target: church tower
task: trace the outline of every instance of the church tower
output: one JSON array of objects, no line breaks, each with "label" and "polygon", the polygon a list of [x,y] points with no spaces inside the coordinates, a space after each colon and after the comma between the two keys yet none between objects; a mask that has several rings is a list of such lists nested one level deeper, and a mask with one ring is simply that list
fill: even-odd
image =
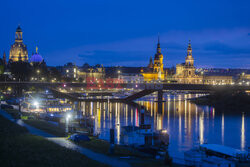
[{"label": "church tower", "polygon": [[150,57],[150,61],[148,67],[149,68],[153,68],[153,62],[152,57]]},{"label": "church tower", "polygon": [[203,83],[203,76],[197,75],[195,71],[196,71],[196,69],[194,65],[194,59],[192,55],[192,49],[190,39],[189,41],[187,50],[187,54],[185,59],[185,63],[179,64],[176,65],[176,73],[173,77],[178,83],[193,84],[199,84]]},{"label": "church tower", "polygon": [[3,57],[3,61],[4,65],[7,65],[6,56],[6,54],[4,50]]},{"label": "church tower", "polygon": [[149,82],[147,81],[158,80],[162,80],[166,79],[167,73],[167,71],[164,71],[163,66],[163,54],[161,53],[160,40],[158,35],[158,40],[156,54],[154,55],[154,59],[153,61],[151,56],[150,59],[150,61],[146,69],[141,68],[141,72],[144,78],[144,82],[145,81]]},{"label": "church tower", "polygon": [[157,72],[158,74],[159,70],[162,74],[163,72],[163,54],[161,53],[160,40],[158,35],[157,53],[155,54],[154,61],[154,72]]},{"label": "church tower", "polygon": [[192,55],[192,49],[190,39],[189,42],[187,50],[187,55],[185,61],[185,68],[184,73],[185,77],[191,77],[195,76],[195,70],[194,63],[194,59]]},{"label": "church tower", "polygon": [[23,42],[23,33],[20,26],[18,26],[16,30],[15,37],[15,42],[11,47],[9,56],[9,60],[14,61],[12,62],[19,61],[23,61],[27,62],[28,60],[28,53],[26,45]]},{"label": "church tower", "polygon": [[194,60],[192,56],[192,51],[191,42],[189,39],[188,49],[187,50],[187,54],[185,62],[186,67],[187,66],[194,66]]}]

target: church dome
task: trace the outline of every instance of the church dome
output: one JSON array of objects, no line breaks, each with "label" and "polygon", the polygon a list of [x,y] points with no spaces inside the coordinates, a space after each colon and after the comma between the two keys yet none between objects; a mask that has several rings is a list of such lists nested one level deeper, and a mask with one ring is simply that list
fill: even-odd
[{"label": "church dome", "polygon": [[42,56],[40,54],[39,55],[37,51],[38,49],[37,47],[36,49],[36,53],[31,56],[30,62],[33,63],[41,63],[43,60]]},{"label": "church dome", "polygon": [[22,32],[21,28],[20,27],[19,25],[17,29],[16,28],[15,38],[15,42],[11,47],[9,56],[9,60],[16,61],[20,61],[18,60],[24,61],[28,61],[28,53],[26,45],[23,43]]},{"label": "church dome", "polygon": [[32,62],[37,63],[41,63],[43,60],[42,56],[36,53],[37,54],[33,54],[30,60]]}]

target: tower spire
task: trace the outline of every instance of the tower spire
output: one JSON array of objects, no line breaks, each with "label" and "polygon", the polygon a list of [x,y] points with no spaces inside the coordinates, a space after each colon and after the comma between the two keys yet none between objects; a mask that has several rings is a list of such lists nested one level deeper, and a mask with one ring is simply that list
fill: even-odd
[{"label": "tower spire", "polygon": [[189,38],[188,49],[191,49],[192,50],[191,44],[191,40]]},{"label": "tower spire", "polygon": [[151,55],[149,65],[148,66],[149,68],[153,68],[153,62],[152,57]]},{"label": "tower spire", "polygon": [[187,51],[187,56],[191,56],[192,58],[192,53],[191,40],[189,40]]},{"label": "tower spire", "polygon": [[7,64],[6,59],[6,54],[4,50],[3,57],[3,62],[5,66]]},{"label": "tower spire", "polygon": [[160,36],[158,31],[158,44],[160,44]]},{"label": "tower spire", "polygon": [[192,49],[191,44],[191,40],[189,40],[187,51],[187,54],[185,64],[189,66],[193,66],[194,64],[194,60],[192,56]]},{"label": "tower spire", "polygon": [[15,37],[15,41],[18,42],[23,42],[22,35],[22,30],[20,26],[20,24],[19,24],[16,30]]},{"label": "tower spire", "polygon": [[158,38],[157,49],[157,53],[161,53],[160,41],[160,37],[158,32]]}]

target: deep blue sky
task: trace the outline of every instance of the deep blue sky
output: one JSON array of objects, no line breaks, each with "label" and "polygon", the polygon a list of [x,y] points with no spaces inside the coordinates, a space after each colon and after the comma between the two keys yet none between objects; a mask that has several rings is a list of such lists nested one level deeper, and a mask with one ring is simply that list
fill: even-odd
[{"label": "deep blue sky", "polygon": [[86,62],[92,65],[96,64],[134,66],[147,66],[150,56],[154,56],[156,50],[157,36],[159,31],[164,60],[164,66],[169,67],[181,63],[185,60],[187,44],[189,39],[191,39],[196,67],[209,67],[250,68],[250,12],[249,8],[250,4],[250,0],[156,0],[146,1],[128,0],[124,1],[120,0],[70,0],[66,1],[62,0],[0,0],[0,52],[2,56],[4,50],[9,54],[10,45],[14,42],[14,34],[19,23],[23,31],[24,43],[28,46],[29,58],[35,50],[35,46],[39,46],[39,52],[45,59],[48,65],[57,65],[64,64],[70,61],[80,66]]}]

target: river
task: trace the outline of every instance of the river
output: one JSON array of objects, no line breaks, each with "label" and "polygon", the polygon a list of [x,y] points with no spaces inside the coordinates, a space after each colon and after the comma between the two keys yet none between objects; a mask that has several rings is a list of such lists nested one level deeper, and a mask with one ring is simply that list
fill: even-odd
[{"label": "river", "polygon": [[[145,124],[151,124],[152,129],[155,130],[165,129],[168,131],[170,138],[169,152],[171,156],[177,159],[182,159],[185,151],[204,143],[216,144],[220,144],[243,150],[247,150],[250,142],[250,135],[248,126],[247,125],[250,121],[250,116],[239,111],[234,111],[236,113],[217,111],[212,107],[206,106],[198,106],[188,101],[188,99],[191,98],[201,96],[197,94],[183,94],[171,95],[164,94],[164,101],[162,105],[162,112],[158,111],[158,104],[155,102],[156,98],[152,97],[146,97],[136,102],[141,105],[145,106],[146,111],[145,114]],[[130,125],[139,126],[140,122],[140,113],[135,107],[122,103],[81,102],[82,110],[84,114],[93,116],[94,132],[95,134],[99,134],[99,138],[109,140],[109,128],[115,128],[115,142],[122,145],[121,138],[121,127]]]}]

